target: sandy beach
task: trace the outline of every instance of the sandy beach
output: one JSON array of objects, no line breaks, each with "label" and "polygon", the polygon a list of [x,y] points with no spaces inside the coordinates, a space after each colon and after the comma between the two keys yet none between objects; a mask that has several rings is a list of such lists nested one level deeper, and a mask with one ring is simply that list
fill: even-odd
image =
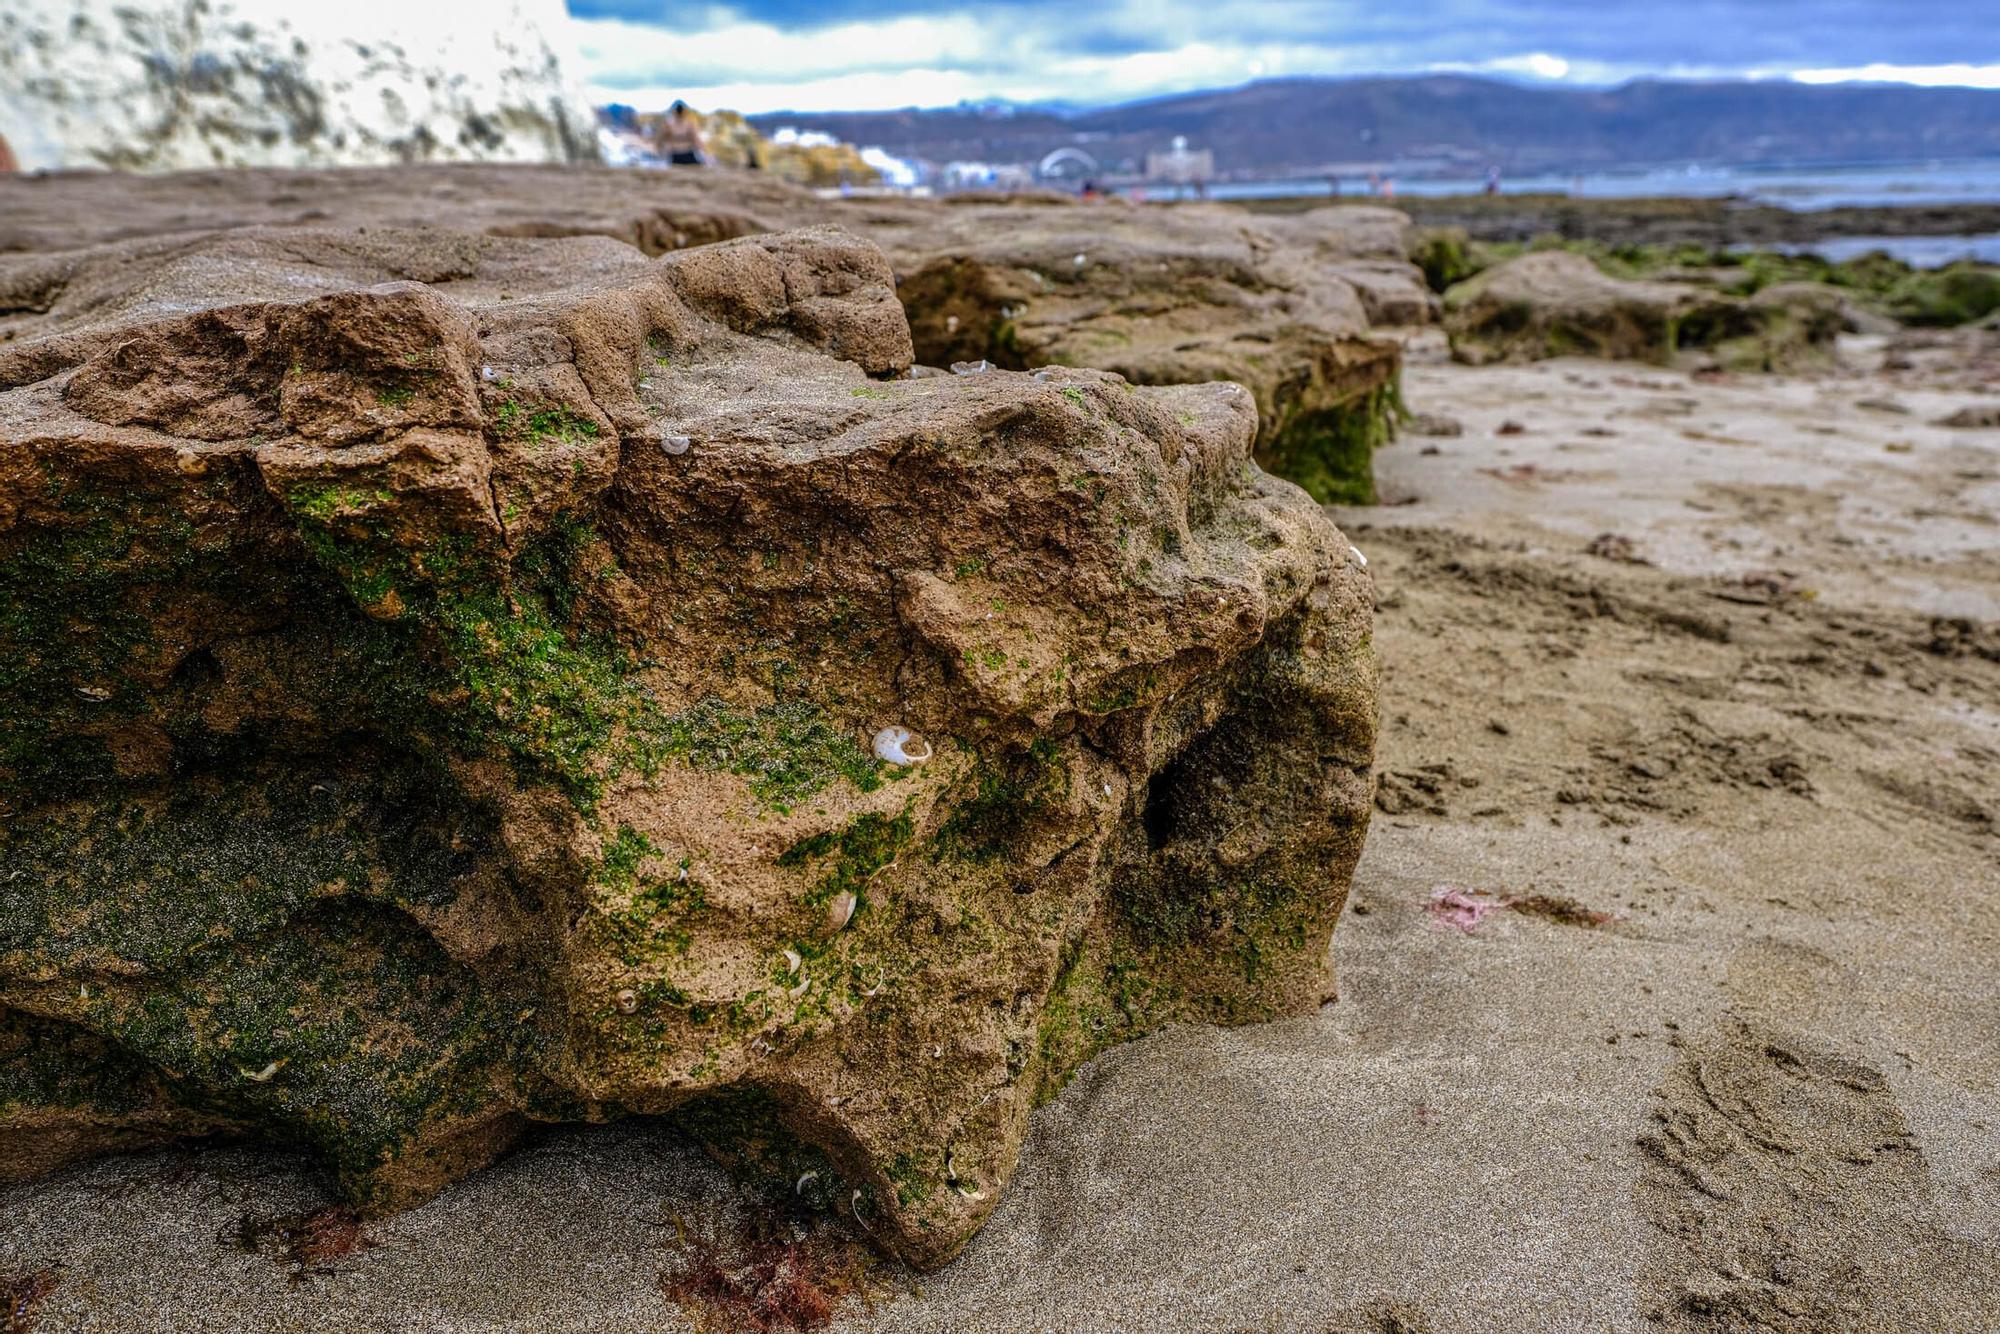
[{"label": "sandy beach", "polygon": [[989,1225],[956,1263],[926,1278],[874,1260],[856,1238],[746,1196],[683,1139],[647,1123],[555,1131],[426,1205],[333,1246],[293,1250],[264,1223],[328,1206],[334,1197],[302,1158],[233,1146],[103,1160],[0,1195],[0,1270],[43,1275],[34,1330],[631,1330],[741,1327],[745,1313],[699,1299],[701,1263],[762,1245],[828,1280],[837,1328],[894,1330],[1988,1330],[2000,1324],[2000,655],[2000,431],[1933,424],[1994,397],[2000,334],[1846,339],[1839,369],[1810,377],[1712,376],[1575,359],[1476,370],[1450,364],[1434,331],[1411,344],[1404,395],[1421,420],[1376,461],[1385,505],[1333,511],[1374,574],[1383,705],[1378,812],[1333,949],[1339,996],[1313,1017],[1229,1031],[1179,1027],[1098,1058],[1036,1117],[1022,1168]]}]

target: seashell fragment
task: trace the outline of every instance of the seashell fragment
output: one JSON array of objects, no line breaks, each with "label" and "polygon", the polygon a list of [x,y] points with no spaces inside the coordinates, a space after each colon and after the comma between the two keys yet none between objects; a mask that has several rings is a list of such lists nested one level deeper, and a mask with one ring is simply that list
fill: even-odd
[{"label": "seashell fragment", "polygon": [[953,1151],[948,1149],[946,1155],[946,1179],[955,1191],[968,1200],[979,1200],[984,1198],[984,1192],[967,1186],[957,1174]]},{"label": "seashell fragment", "polygon": [[495,382],[500,378],[498,373],[492,365],[481,365],[480,372],[481,379],[487,382]]},{"label": "seashell fragment", "polygon": [[90,687],[76,687],[76,693],[84,699],[94,703],[102,703],[112,698],[114,692],[110,688],[90,686]]},{"label": "seashell fragment", "polygon": [[788,947],[783,950],[783,954],[786,960],[788,974],[798,974],[802,966],[802,956],[797,950]]},{"label": "seashell fragment", "polygon": [[787,997],[794,1001],[802,999],[810,990],[813,983],[809,977],[802,977],[797,985],[787,990]]},{"label": "seashell fragment", "polygon": [[691,447],[692,441],[691,437],[684,435],[662,433],[659,438],[661,450],[669,455],[678,456],[686,454]]},{"label": "seashell fragment", "polygon": [[260,1070],[255,1072],[239,1068],[239,1073],[247,1080],[251,1082],[261,1084],[270,1082],[287,1062],[287,1058],[281,1058],[273,1061]]},{"label": "seashell fragment", "polygon": [[627,987],[619,991],[616,996],[617,1007],[621,1013],[628,1015],[636,1013],[638,1006],[638,996],[635,990]]},{"label": "seashell fragment", "polygon": [[1350,545],[1350,552],[1354,562],[1361,568],[1365,569],[1368,565],[1367,557],[1357,547]]},{"label": "seashell fragment", "polygon": [[873,739],[873,752],[879,760],[901,767],[923,763],[931,758],[934,752],[928,741],[907,727],[893,724],[878,731]]},{"label": "seashell fragment", "polygon": [[857,896],[849,891],[841,891],[830,901],[828,909],[828,933],[841,931],[851,920],[858,906]]}]

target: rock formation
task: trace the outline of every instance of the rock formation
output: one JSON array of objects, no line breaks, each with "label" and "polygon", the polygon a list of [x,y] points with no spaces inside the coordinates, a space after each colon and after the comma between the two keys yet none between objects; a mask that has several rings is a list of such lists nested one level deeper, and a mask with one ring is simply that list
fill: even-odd
[{"label": "rock formation", "polygon": [[560,0],[516,0],[473,6],[359,0],[310,5],[251,0],[11,0],[0,14],[0,135],[27,169],[86,167],[155,170],[255,165],[292,166],[462,160],[581,162],[598,158],[595,116],[564,57],[566,15]]},{"label": "rock formation", "polygon": [[1373,501],[1372,450],[1389,436],[1398,407],[1399,343],[1370,335],[1370,320],[1422,322],[1430,310],[1421,275],[1405,258],[1402,218],[1386,210],[1326,209],[1299,218],[1259,219],[1227,208],[977,203],[922,210],[876,209],[864,226],[895,259],[920,361],[938,365],[984,360],[1010,369],[1052,364],[1107,369],[1137,383],[1166,384],[1229,378],[1250,388],[1260,415],[1259,460],[1322,500],[1361,504]]},{"label": "rock formation", "polygon": [[1697,284],[1619,279],[1605,274],[1584,255],[1552,250],[1532,252],[1488,269],[1450,288],[1444,295],[1444,323],[1455,359],[1475,365],[1576,355],[1666,363],[1682,352],[1698,351],[1727,369],[1785,370],[1825,360],[1848,319],[1842,307],[1802,284],[1785,284],[1745,300]]},{"label": "rock formation", "polygon": [[628,242],[651,254],[770,230],[835,222],[879,241],[894,263],[920,362],[937,367],[981,359],[1011,370],[1054,364],[1107,370],[1148,385],[1232,379],[1250,389],[1260,415],[1257,460],[1325,501],[1372,501],[1372,451],[1391,435],[1398,411],[1399,345],[1370,331],[1374,326],[1430,322],[1435,304],[1408,253],[1407,220],[1390,209],[1324,208],[1294,217],[1256,217],[1223,207],[1085,206],[1053,193],[957,202],[827,200],[759,173],[436,165],[420,169],[191,174],[141,179],[79,176],[23,181],[0,217],[0,249],[53,250],[94,241],[233,226],[422,226],[445,219],[461,230],[516,236],[604,235]]},{"label": "rock formation", "polygon": [[[530,1122],[670,1114],[733,1161],[771,1173],[922,1266],[949,1258],[998,1200],[1034,1105],[1091,1053],[1174,1019],[1241,1022],[1309,1009],[1327,995],[1327,945],[1368,820],[1374,717],[1368,576],[1317,504],[1252,465],[1253,396],[1228,383],[1146,388],[1081,368],[902,379],[914,353],[888,262],[874,246],[832,229],[772,233],[650,259],[616,240],[324,224],[114,242],[0,265],[0,850],[0,1178],[40,1173],[77,1157],[195,1134],[261,1135],[310,1146],[368,1210],[404,1207],[493,1158]],[[1353,314],[1295,295],[1267,327],[1345,328]],[[1186,270],[1220,293],[1263,272],[1222,253]]]}]

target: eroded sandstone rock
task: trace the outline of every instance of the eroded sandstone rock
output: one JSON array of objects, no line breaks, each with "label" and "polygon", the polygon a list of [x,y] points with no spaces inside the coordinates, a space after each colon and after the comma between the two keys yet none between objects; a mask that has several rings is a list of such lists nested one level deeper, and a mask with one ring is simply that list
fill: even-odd
[{"label": "eroded sandstone rock", "polygon": [[1423,322],[1430,308],[1420,272],[1405,259],[1404,219],[1384,209],[1325,209],[1296,218],[1262,218],[1220,207],[1059,206],[986,203],[922,210],[878,208],[864,223],[895,261],[919,359],[933,366],[980,360],[1015,369],[1051,364],[1104,369],[1145,385],[1232,379],[1251,390],[1260,418],[1258,460],[1323,500],[1364,504],[1373,500],[1372,450],[1390,436],[1398,407],[1399,343],[1371,334],[1371,323]]},{"label": "eroded sandstone rock", "polygon": [[1697,352],[1728,369],[1787,370],[1826,361],[1845,322],[1842,312],[1802,285],[1787,285],[1745,300],[1686,283],[1618,279],[1602,273],[1585,255],[1555,250],[1530,253],[1486,270],[1450,288],[1444,296],[1444,323],[1455,359],[1475,365],[1576,355],[1667,363],[1680,353]]},{"label": "eroded sandstone rock", "polygon": [[[187,1134],[251,1134],[309,1145],[368,1209],[408,1206],[494,1157],[529,1122],[672,1114],[730,1158],[761,1166],[921,1265],[948,1259],[997,1202],[1033,1107],[1093,1052],[1174,1019],[1240,1022],[1308,1009],[1327,994],[1327,945],[1368,820],[1374,713],[1367,576],[1317,504],[1248,462],[1258,423],[1251,396],[1228,383],[1145,389],[1089,369],[905,379],[911,337],[882,253],[836,230],[770,234],[649,260],[612,241],[288,228],[70,253],[0,355],[0,1177]],[[18,291],[47,255],[0,264]]]},{"label": "eroded sandstone rock", "polygon": [[24,181],[0,214],[0,248],[44,253],[42,268],[0,285],[0,307],[39,311],[63,284],[60,253],[82,244],[130,238],[170,251],[224,227],[418,229],[438,223],[491,236],[610,237],[652,254],[783,228],[838,223],[881,243],[895,265],[919,360],[934,367],[981,359],[1011,370],[1054,364],[1109,370],[1135,382],[1161,384],[1230,379],[1249,387],[1260,413],[1258,461],[1325,500],[1372,501],[1372,450],[1391,436],[1398,412],[1399,345],[1374,330],[1434,320],[1436,303],[1409,254],[1408,220],[1391,209],[1349,206],[1264,218],[1226,207],[1086,205],[1052,192],[932,200],[825,200],[760,173],[457,165],[383,170],[193,173],[143,179],[74,175]]}]

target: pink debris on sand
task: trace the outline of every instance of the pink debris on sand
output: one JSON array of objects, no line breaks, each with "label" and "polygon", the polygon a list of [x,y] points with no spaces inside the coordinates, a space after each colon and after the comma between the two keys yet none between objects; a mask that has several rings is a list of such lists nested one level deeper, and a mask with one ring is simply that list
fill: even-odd
[{"label": "pink debris on sand", "polygon": [[1459,931],[1468,933],[1474,930],[1485,917],[1508,906],[1508,900],[1484,891],[1448,884],[1440,884],[1433,891],[1427,907],[1434,929]]}]

